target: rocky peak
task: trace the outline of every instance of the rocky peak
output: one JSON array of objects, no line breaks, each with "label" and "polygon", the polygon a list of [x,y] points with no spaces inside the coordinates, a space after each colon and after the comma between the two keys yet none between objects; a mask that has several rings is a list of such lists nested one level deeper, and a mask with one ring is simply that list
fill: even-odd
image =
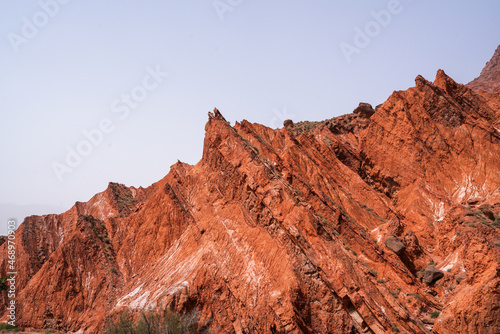
[{"label": "rocky peak", "polygon": [[491,59],[487,62],[485,66],[481,72],[480,76],[475,79],[466,85],[470,88],[477,91],[480,90],[490,93],[498,92],[500,89],[500,44],[495,51]]},{"label": "rocky peak", "polygon": [[213,110],[213,114],[212,112],[207,113],[209,114],[209,119],[213,119],[226,121],[226,120],[217,108],[214,108]]},{"label": "rocky peak", "polygon": [[415,81],[416,87],[420,88],[424,87],[424,86],[429,84],[429,80],[428,82],[422,75],[417,75],[417,78],[416,76]]},{"label": "rocky peak", "polygon": [[458,84],[441,69],[440,68],[437,72],[436,77],[433,83],[435,85],[443,90],[449,94],[452,92],[458,90],[461,85]]}]

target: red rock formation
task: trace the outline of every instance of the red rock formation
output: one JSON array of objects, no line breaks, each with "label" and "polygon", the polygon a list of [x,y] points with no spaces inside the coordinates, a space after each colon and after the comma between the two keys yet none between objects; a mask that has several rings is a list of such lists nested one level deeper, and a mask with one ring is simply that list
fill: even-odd
[{"label": "red rock formation", "polygon": [[[53,328],[82,333],[98,333],[107,316],[122,309],[168,308],[181,312],[199,309],[201,323],[219,333],[392,333],[491,333],[500,332],[500,133],[498,97],[487,93],[478,94],[453,80],[440,70],[433,83],[418,76],[415,87],[395,93],[375,110],[363,103],[354,113],[318,123],[289,122],[279,131],[245,121],[231,126],[216,109],[208,116],[202,161],[193,166],[179,162],[172,166],[166,177],[145,189],[128,188],[114,183],[86,203],[78,203],[65,214],[28,217],[17,231],[18,323],[22,327]],[[0,261],[0,274],[7,272],[5,256]],[[3,294],[1,311],[5,311],[7,299]],[[428,315],[434,311],[441,312],[435,320]],[[5,254],[5,243],[0,249]]]},{"label": "red rock formation", "polygon": [[500,45],[499,45],[490,61],[486,65],[482,71],[479,77],[470,82],[467,86],[474,90],[482,90],[486,92],[492,93],[500,91]]}]

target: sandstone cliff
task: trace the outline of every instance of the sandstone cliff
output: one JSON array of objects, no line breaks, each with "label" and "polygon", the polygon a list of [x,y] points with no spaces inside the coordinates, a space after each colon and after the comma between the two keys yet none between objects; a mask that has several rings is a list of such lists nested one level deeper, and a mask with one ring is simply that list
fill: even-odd
[{"label": "sandstone cliff", "polygon": [[[500,333],[500,108],[498,92],[476,92],[452,80],[441,69],[432,83],[418,75],[415,87],[394,93],[377,109],[362,103],[353,113],[321,122],[286,122],[281,130],[243,121],[231,126],[217,110],[208,115],[202,160],[193,166],[178,161],[163,179],[147,188],[133,188],[114,183],[85,203],[78,203],[64,214],[27,217],[17,231],[18,273],[18,325],[28,328],[56,328],[69,332],[98,333],[108,316],[122,309],[168,308],[181,312],[200,310],[200,324],[221,333]],[[0,261],[1,277],[8,270],[5,256]],[[7,295],[2,295],[1,311],[5,313]],[[0,245],[1,254],[6,254],[6,244]]]}]

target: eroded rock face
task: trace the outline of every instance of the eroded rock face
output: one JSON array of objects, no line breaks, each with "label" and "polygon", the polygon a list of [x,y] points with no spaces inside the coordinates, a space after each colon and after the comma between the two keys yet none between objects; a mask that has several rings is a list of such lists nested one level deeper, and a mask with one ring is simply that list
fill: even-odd
[{"label": "eroded rock face", "polygon": [[[54,328],[69,332],[99,333],[107,316],[125,308],[140,310],[150,308],[169,308],[180,312],[200,310],[200,322],[219,333],[387,333],[396,327],[403,333],[478,333],[500,332],[500,236],[497,219],[500,215],[500,112],[497,97],[472,91],[439,71],[433,83],[417,76],[415,88],[396,92],[374,111],[369,105],[360,105],[355,113],[318,123],[292,123],[278,130],[244,121],[231,126],[217,109],[208,115],[202,160],[193,166],[178,161],[163,179],[145,189],[111,183],[105,191],[59,215],[27,217],[17,231],[18,325],[28,328]],[[435,264],[432,290],[416,276],[432,260]],[[383,242],[392,239],[404,245],[388,251]],[[6,275],[6,256],[0,261],[0,276]],[[7,296],[1,296],[1,310],[5,315]],[[438,318],[429,320],[428,313],[440,309]],[[456,277],[468,277],[458,283]]]}]

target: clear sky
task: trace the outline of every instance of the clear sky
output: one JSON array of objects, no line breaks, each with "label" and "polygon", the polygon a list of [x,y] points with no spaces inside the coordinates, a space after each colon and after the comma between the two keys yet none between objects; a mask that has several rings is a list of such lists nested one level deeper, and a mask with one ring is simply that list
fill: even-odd
[{"label": "clear sky", "polygon": [[500,0],[485,1],[333,0],[174,0],[170,1],[94,0],[18,0],[0,2],[0,146],[1,162],[0,185],[0,233],[5,233],[8,216],[22,220],[26,214],[59,213],[105,189],[109,181],[144,187],[162,178],[177,159],[194,165],[201,157],[207,112],[217,107],[231,123],[244,119],[280,128],[284,120],[321,120],[351,112],[361,101],[379,105],[395,90],[403,90],[414,85],[414,78],[420,74],[432,81],[438,68],[442,68],[458,82],[466,83],[475,78],[500,42]]}]

